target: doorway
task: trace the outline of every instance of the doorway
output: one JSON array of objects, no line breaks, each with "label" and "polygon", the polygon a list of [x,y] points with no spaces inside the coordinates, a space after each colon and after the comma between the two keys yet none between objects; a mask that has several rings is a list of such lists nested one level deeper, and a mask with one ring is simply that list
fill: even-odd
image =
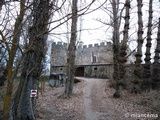
[{"label": "doorway", "polygon": [[76,71],[75,72],[75,76],[80,77],[84,77],[84,67],[77,67]]}]

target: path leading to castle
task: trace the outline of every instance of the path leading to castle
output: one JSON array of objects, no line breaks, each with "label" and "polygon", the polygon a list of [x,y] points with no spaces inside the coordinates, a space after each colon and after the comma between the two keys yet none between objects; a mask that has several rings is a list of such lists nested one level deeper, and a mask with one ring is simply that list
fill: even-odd
[{"label": "path leading to castle", "polygon": [[85,118],[87,120],[121,120],[119,119],[125,120],[125,119],[127,120],[124,115],[125,111],[123,111],[123,108],[121,109],[116,108],[118,107],[117,105],[121,103],[116,103],[112,97],[114,90],[109,88],[110,89],[106,89],[108,85],[108,80],[104,79],[100,79],[84,78],[78,78],[85,81],[84,92],[84,97],[83,95],[84,100],[84,104]]},{"label": "path leading to castle", "polygon": [[[114,92],[114,89],[110,88],[109,85],[109,80],[105,79],[82,78],[77,78],[82,80],[81,81],[80,83],[75,84],[73,94],[71,98],[63,99],[65,98],[59,97],[63,94],[64,90],[64,87],[60,87],[54,88],[49,87],[48,83],[46,83],[45,93],[44,91],[43,95],[39,95],[37,106],[37,114],[38,112],[37,120],[135,120],[140,118],[134,118],[128,117],[132,114],[144,114],[151,110],[139,104],[139,98],[142,96],[137,96],[130,94],[124,92],[122,98],[118,99],[114,99],[112,96]],[[148,120],[148,118],[141,118],[144,120]]]},{"label": "path leading to castle", "polygon": [[[84,94],[83,99],[84,97],[84,103],[85,119],[88,120],[98,120],[101,115],[105,116],[106,115],[108,114],[103,112],[104,111],[100,111],[98,110],[102,110],[103,105],[104,103],[103,98],[104,100],[104,92],[105,92],[103,88],[105,87],[102,87],[106,84],[103,85],[103,81],[105,80],[99,79],[93,79],[83,78],[79,78],[85,81]],[[107,120],[109,120],[109,116],[108,116],[104,118]]]}]

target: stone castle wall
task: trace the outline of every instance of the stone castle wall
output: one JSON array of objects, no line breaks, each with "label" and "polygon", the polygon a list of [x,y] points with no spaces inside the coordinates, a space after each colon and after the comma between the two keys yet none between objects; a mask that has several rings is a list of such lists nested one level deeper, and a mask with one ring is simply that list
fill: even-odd
[{"label": "stone castle wall", "polygon": [[[86,45],[79,45],[76,50],[76,55],[75,64],[78,71],[78,67],[83,67],[84,71],[84,76],[87,77],[96,77],[107,78],[112,69],[111,65],[112,63],[112,55],[113,57],[112,48],[112,44],[109,42],[105,43],[103,42],[99,44],[93,44],[95,45],[89,44],[88,46]],[[60,73],[66,73],[67,57],[67,49],[68,45],[65,43],[59,42],[55,43],[56,42],[52,43],[51,56],[51,72]],[[93,57],[95,58],[93,61]]]},{"label": "stone castle wall", "polygon": [[[103,43],[91,45],[93,44],[88,45],[84,45],[80,44],[81,45],[77,46],[76,53],[75,65],[77,66],[76,70],[80,70],[79,72],[83,72],[82,71],[85,73],[83,73],[85,77],[92,77],[107,78],[113,71],[113,65],[112,67],[113,61],[113,57],[112,44],[109,42],[106,43],[102,42]],[[59,73],[66,73],[67,57],[67,51],[68,45],[65,43],[59,42],[55,43],[56,42],[52,43],[51,56],[51,74],[52,72]],[[128,59],[128,63],[126,64],[130,64],[133,58],[132,56]],[[127,52],[130,53],[130,51]],[[81,68],[81,70],[80,69],[77,68]]]},{"label": "stone castle wall", "polygon": [[[79,45],[77,48],[76,53],[76,59],[75,61],[76,65],[84,65],[101,64],[111,64],[112,62],[112,44],[109,42],[106,43],[106,44],[103,42],[99,44],[95,44],[93,45],[91,44],[87,46],[88,45],[82,45],[84,46]],[[65,66],[67,61],[67,49],[68,45],[65,43],[60,42],[56,43],[52,43],[51,58],[51,64],[54,66]],[[94,55],[96,58],[96,62],[92,60]]]},{"label": "stone castle wall", "polygon": [[54,41],[52,44],[51,53],[51,65],[54,66],[65,66],[67,62],[67,44],[62,44],[62,42],[58,42],[57,45]]}]

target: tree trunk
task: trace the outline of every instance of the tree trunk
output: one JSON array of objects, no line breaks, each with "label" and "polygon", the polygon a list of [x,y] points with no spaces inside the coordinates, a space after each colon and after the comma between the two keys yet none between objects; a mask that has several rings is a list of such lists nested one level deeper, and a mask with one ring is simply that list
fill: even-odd
[{"label": "tree trunk", "polygon": [[120,93],[121,89],[120,91],[119,76],[119,62],[118,64],[119,60],[118,62],[119,55],[118,57],[119,51],[119,22],[118,13],[118,9],[119,3],[118,3],[114,0],[112,0],[112,1],[111,5],[112,3],[113,18],[113,30],[114,28],[113,33],[113,57],[114,67],[113,78],[116,82],[116,91],[113,96],[116,98],[119,98],[120,97]]},{"label": "tree trunk", "polygon": [[152,12],[153,14],[152,6],[153,0],[150,0],[149,5],[149,15],[148,24],[147,39],[146,50],[146,54],[145,54],[146,56],[144,60],[145,60],[143,75],[143,79],[144,79],[142,83],[142,89],[148,91],[150,90],[151,86],[151,60],[150,62],[151,58],[151,52],[150,54],[151,47],[151,43],[152,37],[151,39],[152,31],[152,17],[153,19]]},{"label": "tree trunk", "polygon": [[67,79],[65,89],[65,95],[66,97],[70,97],[71,93],[72,95],[74,81],[75,65],[75,55],[76,47],[77,31],[77,6],[78,0],[72,0],[72,18],[71,33],[71,37],[69,46],[68,51],[68,58],[67,62],[68,66],[67,69]]},{"label": "tree trunk", "polygon": [[35,120],[36,118],[36,97],[30,97],[31,91],[32,89],[37,90],[38,88],[38,83],[41,73],[43,67],[42,66],[43,59],[45,55],[45,51],[47,38],[48,28],[48,24],[50,16],[50,11],[51,7],[49,3],[51,1],[47,0],[41,0],[39,1],[34,1],[33,6],[33,24],[31,28],[30,26],[29,33],[29,44],[30,48],[26,54],[23,60],[21,77],[19,85],[13,100],[12,103],[10,111],[10,120]]},{"label": "tree trunk", "polygon": [[141,64],[142,60],[141,61],[142,56],[142,52],[143,36],[143,28],[142,13],[142,5],[143,7],[142,2],[142,0],[137,0],[138,16],[138,38],[137,40],[138,44],[137,51],[136,56],[135,54],[136,60],[135,64],[134,73],[135,77],[133,81],[133,85],[132,92],[135,93],[140,93],[141,91],[140,87],[141,81],[140,81],[142,77],[142,68]]},{"label": "tree trunk", "polygon": [[129,14],[130,4],[130,0],[126,0],[125,7],[126,7],[125,22],[124,29],[123,33],[124,33],[123,39],[120,46],[119,57],[119,65],[120,69],[119,72],[120,78],[123,82],[123,80],[125,76],[126,70],[125,69],[125,65],[127,61],[127,56],[126,58],[127,52],[126,53],[127,48],[128,36],[129,25],[129,21],[130,17]]},{"label": "tree trunk", "polygon": [[21,25],[23,20],[25,9],[25,5],[24,7],[25,1],[26,0],[21,0],[20,9],[20,13],[16,20],[13,33],[12,46],[10,50],[8,50],[9,52],[9,60],[7,62],[7,87],[6,94],[4,99],[3,114],[3,118],[4,120],[8,120],[9,116],[9,112],[11,100],[12,95],[13,81],[14,78],[16,73],[13,72],[13,65],[16,54],[18,47],[21,31]]},{"label": "tree trunk", "polygon": [[119,94],[120,97],[122,88],[123,87],[125,86],[125,75],[126,71],[125,68],[125,64],[127,61],[127,56],[126,58],[127,52],[126,54],[127,46],[128,36],[129,22],[129,18],[130,18],[129,14],[130,4],[130,0],[126,0],[125,6],[126,8],[125,19],[124,32],[124,36],[120,46],[119,55],[119,61],[118,59],[119,63],[119,74],[118,72],[119,76],[119,82],[117,83],[117,87],[115,95],[116,97],[116,94]]},{"label": "tree trunk", "polygon": [[160,17],[159,20],[158,30],[157,37],[157,46],[156,47],[154,60],[152,74],[152,87],[153,89],[157,89],[160,88],[160,62],[159,64],[160,58]]},{"label": "tree trunk", "polygon": [[26,79],[26,76],[21,76],[21,80],[19,86],[17,90],[11,106],[10,115],[10,120],[35,120],[36,118],[35,114],[36,112],[36,97],[31,98],[30,95],[31,88],[32,89],[37,90],[38,86],[38,81],[39,79],[34,77],[35,75],[31,74],[33,75],[29,75]]}]

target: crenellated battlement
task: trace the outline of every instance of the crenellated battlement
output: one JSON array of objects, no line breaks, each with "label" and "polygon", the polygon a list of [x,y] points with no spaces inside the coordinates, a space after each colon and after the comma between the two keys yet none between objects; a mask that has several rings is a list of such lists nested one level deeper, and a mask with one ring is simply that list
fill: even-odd
[{"label": "crenellated battlement", "polygon": [[[77,47],[77,49],[84,49],[89,48],[93,48],[96,47],[94,48],[100,47],[104,46],[102,47],[106,46],[111,47],[112,43],[110,42],[102,42],[100,43],[91,44],[87,45],[79,44]],[[59,46],[63,47],[66,47],[67,49],[68,44],[63,42],[57,41],[59,42],[54,42],[52,43],[52,47],[61,47]]]},{"label": "crenellated battlement", "polygon": [[[102,64],[110,64],[112,61],[112,43],[110,42],[104,42],[92,44],[87,45],[83,45],[83,42],[79,42],[76,48],[75,55],[75,64],[78,65],[85,65]],[[51,64],[54,66],[65,66],[67,63],[68,53],[67,49],[68,45],[67,43],[59,42],[54,42],[52,43],[51,56]]]},{"label": "crenellated battlement", "polygon": [[100,47],[104,46],[102,47],[107,46],[111,46],[113,44],[110,42],[100,42],[102,43],[98,43],[86,45],[78,45],[78,47],[76,48],[81,49],[86,48],[84,49],[88,48],[92,48],[96,47],[95,48]]},{"label": "crenellated battlement", "polygon": [[59,46],[57,47],[62,46],[68,46],[68,44],[64,42],[58,41],[59,42],[54,42],[53,41],[52,46],[56,47]]}]

